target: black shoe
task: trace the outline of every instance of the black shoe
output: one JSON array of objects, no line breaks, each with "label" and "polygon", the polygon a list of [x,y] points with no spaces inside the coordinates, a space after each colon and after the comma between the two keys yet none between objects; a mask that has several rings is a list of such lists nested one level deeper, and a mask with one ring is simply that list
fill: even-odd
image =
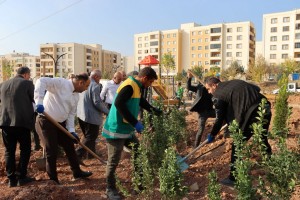
[{"label": "black shoe", "polygon": [[106,190],[107,198],[111,200],[121,200],[121,197],[116,189],[107,188]]},{"label": "black shoe", "polygon": [[49,179],[53,181],[58,185],[60,185],[60,183],[58,179],[57,178],[51,179],[51,178]]},{"label": "black shoe", "polygon": [[74,179],[85,178],[86,178],[92,175],[93,173],[89,171],[84,172],[86,171],[81,171],[78,173],[73,173],[73,175]]},{"label": "black shoe", "polygon": [[231,178],[226,178],[222,180],[221,179],[220,183],[227,186],[232,187],[234,187],[235,181],[230,179]]},{"label": "black shoe", "polygon": [[27,184],[28,183],[33,182],[31,181],[35,181],[35,178],[27,177],[27,176],[24,178],[22,178],[18,180],[18,186],[22,186]]},{"label": "black shoe", "polygon": [[16,187],[17,185],[17,179],[9,179],[8,186],[9,187]]}]

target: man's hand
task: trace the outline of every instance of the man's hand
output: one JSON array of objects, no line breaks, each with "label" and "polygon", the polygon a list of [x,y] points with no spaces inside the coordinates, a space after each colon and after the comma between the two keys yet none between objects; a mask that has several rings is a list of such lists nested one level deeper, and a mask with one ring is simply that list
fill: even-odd
[{"label": "man's hand", "polygon": [[154,107],[153,106],[152,110],[155,115],[158,116],[162,115],[163,111],[158,108]]},{"label": "man's hand", "polygon": [[193,77],[192,72],[191,74],[189,69],[187,72],[187,76],[188,78],[192,78]]},{"label": "man's hand", "polygon": [[134,126],[137,132],[140,133],[144,130],[144,127],[140,121],[138,121],[135,126]]},{"label": "man's hand", "polygon": [[39,113],[43,113],[44,111],[44,106],[42,104],[38,104],[36,107],[36,112]]},{"label": "man's hand", "polygon": [[78,136],[75,132],[71,132],[72,136],[76,139],[72,139],[75,144],[79,144],[78,143],[80,140]]},{"label": "man's hand", "polygon": [[213,142],[215,137],[209,133],[207,137],[207,139],[208,143],[212,143]]}]

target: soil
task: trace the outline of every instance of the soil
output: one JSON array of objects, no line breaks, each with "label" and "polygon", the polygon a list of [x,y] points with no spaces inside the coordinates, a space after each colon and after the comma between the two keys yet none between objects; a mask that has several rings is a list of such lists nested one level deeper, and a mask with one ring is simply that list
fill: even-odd
[{"label": "soil", "polygon": [[[0,143],[0,200],[19,200],[24,199],[31,200],[44,199],[42,200],[58,199],[63,200],[67,199],[74,200],[94,200],[107,199],[105,192],[106,185],[105,180],[105,166],[95,159],[88,159],[84,160],[86,167],[82,167],[83,170],[88,170],[94,172],[90,178],[72,181],[72,173],[65,157],[61,156],[57,162],[57,169],[59,178],[61,185],[57,185],[53,182],[49,180],[46,173],[38,170],[35,162],[36,158],[42,157],[42,151],[33,151],[28,168],[28,175],[36,178],[37,181],[31,183],[25,186],[12,188],[7,187],[8,180],[5,175],[4,150],[3,144]],[[193,192],[189,192],[184,199],[186,200],[201,199],[207,199],[208,174],[211,170],[215,170],[220,180],[227,177],[229,173],[229,167],[231,147],[231,139],[225,139],[221,138],[213,143],[207,145],[202,148],[186,161],[190,164],[189,169],[184,172],[184,185],[189,187],[196,183],[200,188]],[[290,120],[291,124],[289,137],[287,142],[290,148],[294,149],[298,149],[296,136],[300,133],[298,126],[300,113],[300,95],[294,95],[289,98],[289,103],[294,106],[292,115]],[[117,174],[122,184],[127,190],[131,190],[131,169],[130,154],[124,151],[123,155],[117,170]],[[179,149],[180,155],[186,155],[192,151],[192,145],[198,128],[197,119],[197,114],[189,112],[186,118],[188,124],[187,131],[189,135],[189,139],[187,145],[181,145]],[[222,199],[226,199],[230,200],[236,198],[236,191],[230,187],[222,186]],[[97,145],[97,150],[101,155],[105,160],[107,156],[105,141],[101,136]],[[202,139],[203,141],[212,126],[214,119],[209,119],[207,125],[206,131]],[[298,185],[292,199],[295,200],[300,198],[300,188]],[[157,187],[153,191],[153,199],[161,199]],[[138,196],[131,196],[123,199],[136,199]],[[259,174],[264,172],[251,171],[254,175]],[[270,141],[271,145],[274,149],[274,141]],[[276,99],[270,98],[273,104]],[[19,154],[17,149],[17,161]]]}]

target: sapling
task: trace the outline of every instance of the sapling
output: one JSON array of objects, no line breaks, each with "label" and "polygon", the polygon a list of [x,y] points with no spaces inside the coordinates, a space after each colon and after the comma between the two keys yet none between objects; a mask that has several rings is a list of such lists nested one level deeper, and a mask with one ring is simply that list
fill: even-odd
[{"label": "sapling", "polygon": [[213,171],[209,173],[208,177],[209,181],[208,188],[208,198],[211,200],[222,200],[221,192],[221,188],[219,183],[218,185],[217,179],[217,175],[215,171]]}]

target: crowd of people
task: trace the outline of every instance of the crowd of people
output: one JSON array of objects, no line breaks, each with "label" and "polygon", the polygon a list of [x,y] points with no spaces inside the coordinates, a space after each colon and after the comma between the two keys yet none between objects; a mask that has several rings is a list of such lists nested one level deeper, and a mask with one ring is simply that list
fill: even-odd
[{"label": "crowd of people", "polygon": [[[144,127],[138,116],[141,108],[156,115],[161,115],[163,111],[150,105],[143,96],[143,90],[148,88],[158,78],[156,72],[150,67],[146,67],[137,72],[132,72],[127,75],[124,71],[115,73],[110,81],[102,87],[100,80],[102,75],[100,70],[93,70],[89,75],[85,73],[71,76],[67,79],[43,77],[39,78],[34,85],[30,78],[30,68],[20,66],[15,77],[0,84],[0,98],[1,102],[0,113],[0,124],[5,150],[5,161],[6,173],[9,181],[8,186],[13,187],[24,185],[35,180],[27,175],[27,170],[31,152],[31,131],[35,132],[35,150],[39,150],[42,146],[46,159],[46,171],[50,179],[60,184],[57,172],[58,145],[62,147],[68,160],[74,179],[91,177],[92,172],[81,170],[80,166],[85,158],[92,157],[80,145],[76,150],[74,144],[80,142],[96,153],[96,140],[103,124],[102,135],[106,140],[108,156],[106,170],[107,195],[109,199],[122,199],[116,187],[115,172],[120,160],[122,151],[124,146],[136,152],[139,145],[139,141],[134,132],[142,133]],[[207,138],[208,143],[212,142],[224,123],[230,124],[235,118],[243,133],[245,140],[249,140],[252,135],[251,124],[257,121],[257,112],[259,104],[265,96],[260,93],[260,89],[256,86],[241,80],[234,80],[221,82],[218,78],[212,77],[207,78],[203,84],[192,85],[193,74],[188,71],[187,90],[195,93],[196,97],[190,110],[199,113],[199,127],[195,139],[194,148],[198,147],[201,142],[207,118],[215,118],[215,122]],[[232,144],[230,175],[220,183],[233,187],[235,180],[233,175],[235,159],[235,146]],[[72,138],[67,135],[47,118],[46,113],[72,134]],[[265,118],[268,122],[263,127],[268,130],[271,118],[270,103],[267,101]],[[83,135],[81,141],[75,130],[75,119],[76,115]],[[17,142],[20,146],[20,159],[17,167],[15,157]],[[263,140],[267,149],[267,153],[271,155],[271,148],[268,142],[267,136],[263,136]],[[177,98],[183,99],[183,89],[180,82],[178,88]]]}]

